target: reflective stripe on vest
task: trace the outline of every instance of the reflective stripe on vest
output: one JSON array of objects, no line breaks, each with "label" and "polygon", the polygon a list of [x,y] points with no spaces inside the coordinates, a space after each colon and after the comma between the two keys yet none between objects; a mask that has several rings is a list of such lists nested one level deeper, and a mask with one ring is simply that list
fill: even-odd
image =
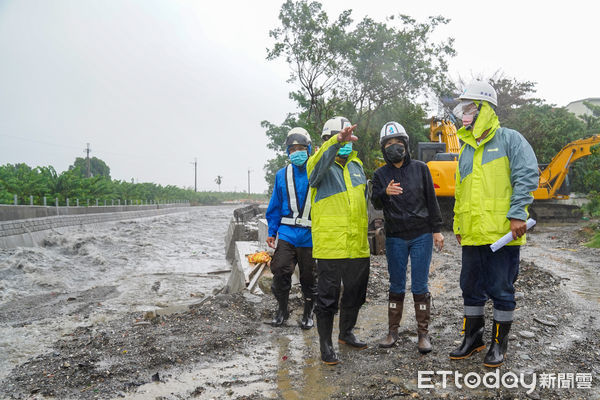
[{"label": "reflective stripe on vest", "polygon": [[311,205],[310,193],[307,193],[304,205],[302,209],[302,213],[299,212],[298,208],[295,185],[295,182],[293,178],[293,168],[291,164],[286,169],[286,181],[289,203],[289,207],[293,217],[283,217],[281,220],[281,224],[294,226],[311,227],[310,213]]}]

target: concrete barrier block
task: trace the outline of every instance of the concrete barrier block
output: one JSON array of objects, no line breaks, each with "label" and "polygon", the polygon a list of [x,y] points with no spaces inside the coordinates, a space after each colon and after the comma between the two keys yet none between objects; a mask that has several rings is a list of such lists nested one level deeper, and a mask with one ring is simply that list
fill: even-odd
[{"label": "concrete barrier block", "polygon": [[235,256],[233,261],[231,264],[232,268],[226,287],[226,293],[235,293],[244,290],[246,287],[245,280],[246,282],[246,276],[251,268],[245,255],[260,251],[261,248],[257,242],[235,241]]},{"label": "concrete barrier block", "polygon": [[268,236],[268,224],[266,219],[259,219],[258,222],[258,241],[262,243],[265,243]]}]

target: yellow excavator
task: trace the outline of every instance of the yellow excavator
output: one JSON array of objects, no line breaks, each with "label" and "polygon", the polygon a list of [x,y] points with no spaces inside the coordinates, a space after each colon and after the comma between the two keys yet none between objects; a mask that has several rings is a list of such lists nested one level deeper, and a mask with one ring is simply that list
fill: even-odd
[{"label": "yellow excavator", "polygon": [[538,189],[533,192],[535,200],[560,199],[569,199],[568,193],[560,193],[560,189],[567,176],[570,167],[573,162],[585,156],[591,155],[591,150],[594,145],[600,144],[600,135],[593,136],[573,141],[562,148],[560,152],[556,154],[550,163],[542,170],[540,170],[540,179]]}]

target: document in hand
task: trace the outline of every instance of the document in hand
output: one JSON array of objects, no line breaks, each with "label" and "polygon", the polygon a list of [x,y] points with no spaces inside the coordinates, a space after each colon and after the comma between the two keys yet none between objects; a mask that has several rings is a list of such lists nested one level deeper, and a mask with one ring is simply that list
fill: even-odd
[{"label": "document in hand", "polygon": [[[492,252],[495,252],[507,244],[514,240],[512,234],[512,232],[508,232],[508,233],[494,243],[490,245]],[[527,230],[531,229],[536,223],[537,222],[533,219],[529,218],[526,222]]]}]

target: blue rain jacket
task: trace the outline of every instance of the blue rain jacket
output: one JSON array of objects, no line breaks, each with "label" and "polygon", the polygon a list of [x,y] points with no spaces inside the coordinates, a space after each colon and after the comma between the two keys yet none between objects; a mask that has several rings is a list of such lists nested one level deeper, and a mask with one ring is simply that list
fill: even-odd
[{"label": "blue rain jacket", "polygon": [[[292,217],[292,213],[289,206],[289,201],[288,192],[286,184],[286,166],[277,172],[273,191],[266,214],[266,218],[268,222],[268,236],[275,237],[278,233],[280,238],[290,243],[296,247],[312,247],[312,240],[311,229],[307,227],[293,226],[281,224],[281,217]],[[304,205],[309,188],[307,173],[305,164],[300,167],[292,164],[297,199],[297,203],[299,208]]]}]

